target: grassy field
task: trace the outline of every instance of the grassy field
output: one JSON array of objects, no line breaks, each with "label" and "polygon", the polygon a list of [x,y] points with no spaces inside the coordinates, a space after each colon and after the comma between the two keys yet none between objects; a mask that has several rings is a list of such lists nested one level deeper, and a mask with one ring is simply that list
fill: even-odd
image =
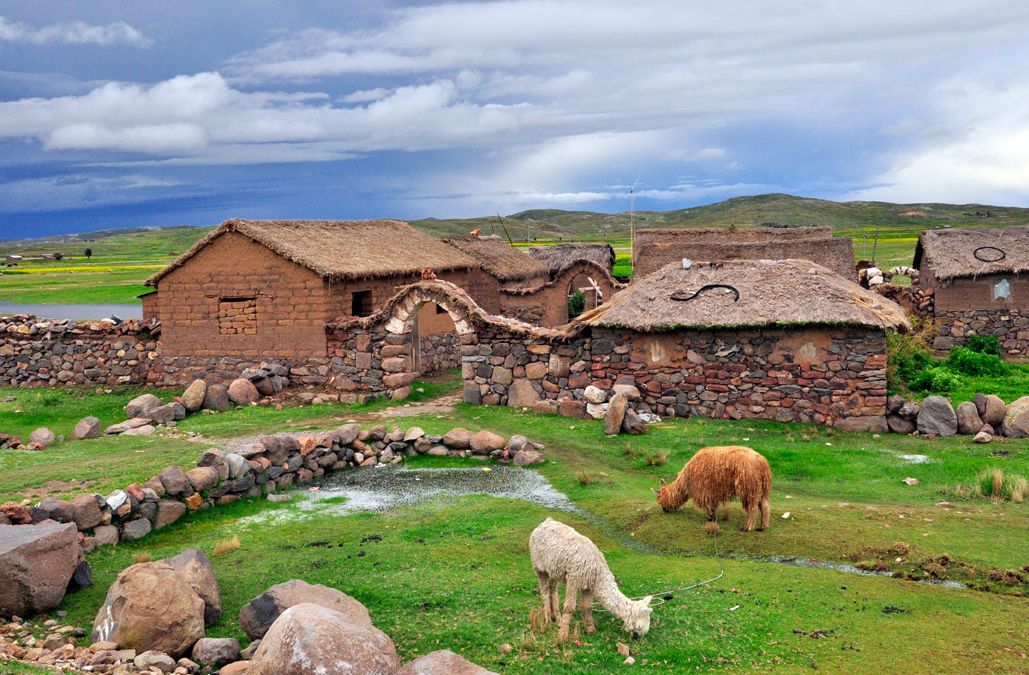
[{"label": "grassy field", "polygon": [[[242,503],[193,515],[145,539],[89,555],[97,585],[69,596],[63,605],[76,625],[88,625],[117,573],[141,553],[157,559],[194,544],[211,555],[222,589],[224,616],[209,634],[243,637],[236,616],[240,606],[272,584],[294,577],[337,587],[366,603],[376,624],[392,636],[405,659],[439,648],[453,649],[488,668],[505,673],[595,673],[625,670],[614,644],[626,638],[610,615],[598,614],[598,633],[558,647],[551,632],[532,633],[527,616],[538,601],[526,546],[528,532],[547,515],[569,523],[598,542],[627,595],[636,596],[715,576],[719,567],[712,540],[703,533],[704,516],[690,508],[667,515],[656,506],[652,490],[702,445],[740,443],[755,447],[769,459],[775,478],[772,527],[764,533],[738,533],[744,515],[736,504],[722,508],[718,549],[724,560],[725,577],[656,606],[651,633],[631,645],[638,663],[663,672],[752,669],[786,671],[814,668],[836,672],[1025,672],[1029,617],[1027,574],[1029,505],[974,498],[954,487],[971,485],[985,468],[1029,476],[1029,440],[1009,440],[979,447],[963,437],[927,441],[920,438],[841,433],[810,426],[694,419],[657,423],[645,437],[605,438],[599,422],[533,415],[511,409],[460,405],[451,412],[395,420],[439,433],[457,425],[526,435],[545,444],[548,461],[537,469],[579,509],[576,513],[550,511],[523,501],[483,496],[444,497],[385,512],[340,514],[328,508],[300,508],[299,504]],[[290,429],[331,428],[350,418],[370,424],[392,422],[370,416],[377,408],[313,407],[278,410],[260,407],[190,417],[178,429],[203,435],[202,443],[171,437],[62,443],[42,453],[0,451],[0,499],[27,494],[32,485],[57,474],[99,490],[146,478],[171,461],[183,463],[229,436]],[[0,409],[0,425],[20,415],[23,430],[48,414],[58,432],[89,410],[113,415],[131,392],[100,396],[47,392],[51,396],[18,414]],[[862,576],[774,562],[795,556],[882,568],[908,579],[942,578],[960,581],[980,590],[963,590],[879,576]],[[213,557],[214,544],[238,535],[240,549]],[[410,466],[461,465],[461,460],[416,458]],[[1008,569],[1024,579],[1011,585],[996,580]],[[502,642],[515,646],[511,655],[497,651]],[[910,455],[925,455],[926,463],[911,463]]]},{"label": "grassy field", "polygon": [[[734,224],[742,228],[771,223],[783,225],[832,225],[835,235],[853,238],[856,260],[874,257],[883,268],[911,264],[919,231],[936,227],[991,227],[1029,224],[1029,210],[994,206],[933,204],[907,205],[872,202],[835,202],[776,194],[737,198],[699,207],[662,212],[644,211],[637,213],[637,227],[724,227]],[[0,301],[21,304],[52,303],[135,303],[138,295],[148,290],[141,283],[209,232],[211,227],[183,227],[99,232],[41,239],[0,242],[0,258],[12,252],[26,256],[27,261],[13,268],[0,268]],[[446,220],[428,219],[412,221],[413,225],[435,235],[464,234],[476,228],[506,236],[522,246],[530,235],[534,246],[572,240],[611,242],[619,255],[615,273],[620,276],[631,275],[628,215],[554,210],[531,210],[505,217],[503,228],[496,217]],[[31,259],[46,253],[62,253],[62,261]],[[93,256],[86,258],[85,248],[90,248]]]}]

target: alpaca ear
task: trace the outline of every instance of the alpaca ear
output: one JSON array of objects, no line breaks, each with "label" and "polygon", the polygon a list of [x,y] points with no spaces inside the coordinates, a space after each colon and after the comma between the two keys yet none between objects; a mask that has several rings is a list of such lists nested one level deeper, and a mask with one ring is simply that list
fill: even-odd
[{"label": "alpaca ear", "polygon": [[661,487],[662,485],[663,487],[667,485],[665,480],[662,477],[660,480]]},{"label": "alpaca ear", "polygon": [[642,598],[641,602],[643,606],[649,608],[649,606],[653,598],[653,595],[649,595]]}]

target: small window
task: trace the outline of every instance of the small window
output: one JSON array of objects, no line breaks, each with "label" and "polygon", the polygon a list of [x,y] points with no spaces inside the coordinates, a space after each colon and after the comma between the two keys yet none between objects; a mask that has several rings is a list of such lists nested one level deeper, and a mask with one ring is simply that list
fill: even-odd
[{"label": "small window", "polygon": [[438,314],[442,314],[447,313],[447,310],[442,307],[441,305],[437,304],[435,306],[435,313]]},{"label": "small window", "polygon": [[1010,282],[1006,279],[1000,279],[994,286],[993,295],[994,299],[1008,299],[1010,296]]},{"label": "small window", "polygon": [[223,335],[256,335],[257,329],[257,303],[255,297],[228,297],[219,299],[218,310],[219,333]]},{"label": "small window", "polygon": [[352,293],[352,307],[351,314],[354,316],[363,317],[371,315],[373,311],[372,298],[372,294],[371,290],[364,290],[360,291],[356,291]]}]

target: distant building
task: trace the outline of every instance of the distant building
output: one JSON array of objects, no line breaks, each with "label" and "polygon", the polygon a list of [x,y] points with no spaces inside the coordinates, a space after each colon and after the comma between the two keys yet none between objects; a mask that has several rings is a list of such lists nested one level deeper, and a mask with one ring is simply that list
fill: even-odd
[{"label": "distant building", "polygon": [[24,260],[23,256],[15,254],[10,254],[6,256],[6,262],[10,265],[15,265],[20,263]]},{"label": "distant building", "polygon": [[934,347],[942,351],[964,343],[971,334],[996,334],[1005,353],[1010,357],[1029,358],[1029,226],[1003,228],[950,228],[925,231],[919,237],[913,264],[919,271],[919,283],[922,291],[932,291],[931,314],[940,329]]},{"label": "distant building", "polygon": [[852,240],[844,237],[833,237],[831,227],[815,227],[775,228],[761,227],[732,229],[724,228],[688,228],[644,229],[637,232],[634,244],[634,277],[639,278],[651,273],[670,263],[686,258],[695,261],[764,260],[805,259],[821,265],[850,280],[857,280]]}]

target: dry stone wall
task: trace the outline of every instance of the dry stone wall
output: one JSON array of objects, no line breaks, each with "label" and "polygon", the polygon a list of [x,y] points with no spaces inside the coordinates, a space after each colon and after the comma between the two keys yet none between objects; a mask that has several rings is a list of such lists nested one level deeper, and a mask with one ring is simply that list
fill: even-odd
[{"label": "dry stone wall", "polygon": [[1010,358],[1029,358],[1029,311],[1016,309],[989,309],[941,310],[937,309],[934,317],[940,331],[932,346],[938,351],[946,351],[955,346],[964,345],[970,335],[996,335],[1003,353]]}]

